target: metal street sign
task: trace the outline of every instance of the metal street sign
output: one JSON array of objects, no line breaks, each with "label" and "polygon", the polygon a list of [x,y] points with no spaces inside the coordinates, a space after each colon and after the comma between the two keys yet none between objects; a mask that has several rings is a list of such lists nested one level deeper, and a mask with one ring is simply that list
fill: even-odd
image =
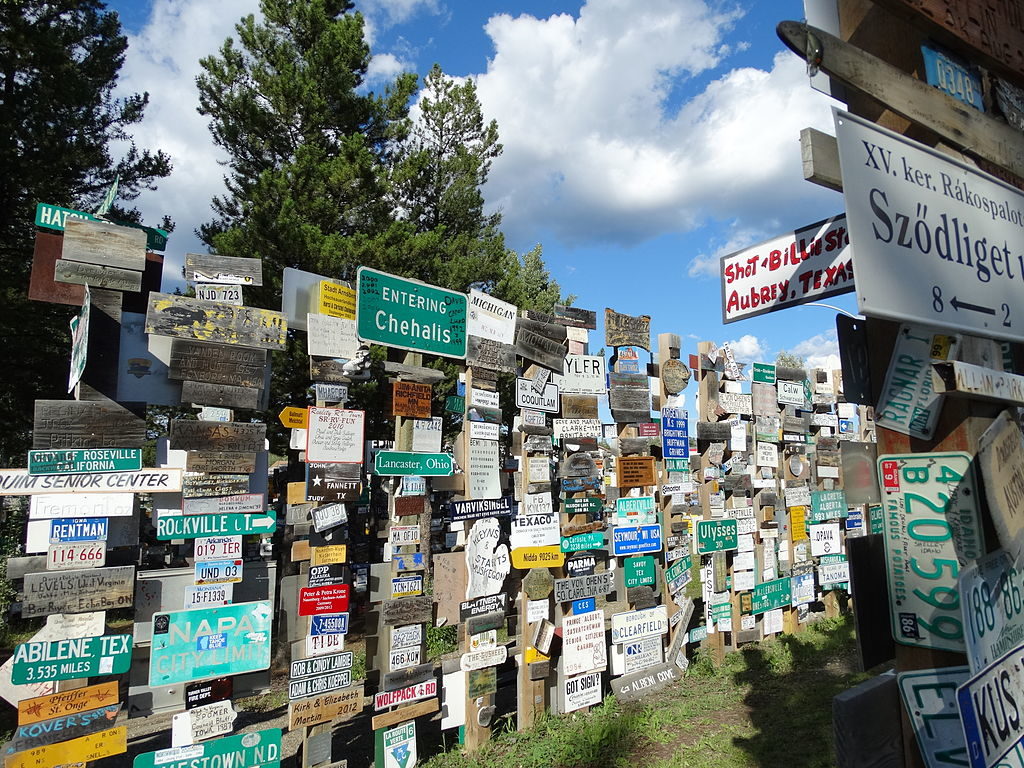
[{"label": "metal street sign", "polygon": [[289,683],[289,700],[292,701],[326,693],[348,687],[351,683],[351,671],[346,669],[341,671],[294,680]]},{"label": "metal street sign", "polygon": [[653,525],[629,526],[618,526],[612,529],[612,535],[613,555],[618,556],[662,551],[662,533],[660,524]]},{"label": "metal street sign", "polygon": [[959,563],[978,559],[984,552],[981,520],[978,510],[978,496],[971,456],[966,453],[928,453],[881,456],[878,460],[879,476],[882,480],[885,530],[885,545],[894,639],[902,644],[963,652],[965,648],[960,595],[957,582]]},{"label": "metal street sign", "polygon": [[375,456],[374,470],[375,474],[392,476],[401,475],[438,476],[450,476],[454,470],[452,457],[445,453],[420,454],[416,453],[389,451],[378,451]]},{"label": "metal street sign", "polygon": [[98,472],[112,472],[135,471],[142,469],[142,451],[138,448],[90,448],[86,449],[34,450],[28,451],[28,471],[29,475],[74,474]]},{"label": "metal street sign", "polygon": [[357,272],[357,286],[356,323],[358,336],[365,341],[402,349],[462,359],[466,356],[466,339],[468,300],[466,295],[360,266]]},{"label": "metal street sign", "polygon": [[614,572],[607,571],[602,573],[586,576],[579,576],[562,579],[555,579],[554,584],[555,601],[561,603],[601,595],[606,595],[614,590]]},{"label": "metal street sign", "polygon": [[270,630],[274,610],[269,602],[257,601],[224,606],[154,614],[153,619],[153,634],[150,660],[149,681],[150,686],[165,686],[209,678],[267,669],[271,659],[271,641]]},{"label": "metal street sign", "polygon": [[82,678],[127,672],[131,662],[132,636],[126,634],[65,639],[51,642],[29,642],[18,645],[13,656],[12,681],[15,685]]},{"label": "metal street sign", "polygon": [[859,311],[866,315],[913,322],[1017,342],[1024,339],[1024,305],[1020,300],[1024,271],[1024,256],[1013,249],[1024,225],[1024,193],[973,167],[849,113],[834,109],[836,131],[850,233],[857,250],[857,290]]},{"label": "metal street sign", "polygon": [[51,544],[79,542],[98,542],[107,540],[109,527],[107,518],[74,518],[72,519],[54,519],[50,521],[50,531],[49,540]]},{"label": "metal street sign", "polygon": [[346,670],[351,668],[353,661],[353,654],[349,651],[341,653],[295,660],[291,662],[289,676],[292,680]]},{"label": "metal street sign", "polygon": [[276,527],[276,519],[269,515],[247,514],[223,514],[201,515],[161,514],[157,522],[157,539],[162,540],[204,538],[214,536],[227,536],[274,533]]},{"label": "metal street sign", "polygon": [[696,536],[698,553],[703,554],[719,551],[738,549],[738,525],[736,519],[721,519],[719,520],[702,520],[697,522],[697,529]]},{"label": "metal street sign", "polygon": [[752,601],[751,614],[760,614],[768,611],[791,606],[791,580],[788,576],[756,585],[752,595]]},{"label": "metal street sign", "polygon": [[223,766],[258,766],[262,768],[280,768],[282,730],[275,728],[223,737],[199,744],[178,747],[140,754],[134,760],[131,768],[188,768],[192,766],[218,765]]}]

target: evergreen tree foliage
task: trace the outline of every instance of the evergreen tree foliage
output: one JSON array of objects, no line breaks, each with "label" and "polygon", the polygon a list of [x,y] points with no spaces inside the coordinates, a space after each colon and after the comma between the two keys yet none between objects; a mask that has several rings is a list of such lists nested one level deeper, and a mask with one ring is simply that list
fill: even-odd
[{"label": "evergreen tree foliage", "polygon": [[[76,308],[27,300],[27,291],[32,259],[35,205],[42,202],[90,211],[96,206],[116,175],[120,174],[119,199],[131,201],[172,170],[167,154],[136,148],[128,129],[142,119],[149,96],[143,93],[116,99],[113,94],[127,45],[116,13],[108,12],[99,0],[22,0],[0,4],[0,270],[3,274],[0,331],[8,361],[0,391],[0,459],[4,466],[23,466],[29,442],[34,399],[66,398],[70,338],[68,323]],[[117,211],[137,219],[138,213]]]}]

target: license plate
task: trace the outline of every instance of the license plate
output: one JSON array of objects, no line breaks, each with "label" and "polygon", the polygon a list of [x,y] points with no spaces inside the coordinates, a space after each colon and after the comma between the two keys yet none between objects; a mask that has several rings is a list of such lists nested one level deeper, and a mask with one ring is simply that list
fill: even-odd
[{"label": "license plate", "polygon": [[1024,701],[1024,646],[1020,646],[996,661],[957,689],[957,697],[971,768],[990,768],[1014,763],[1000,760],[1005,756],[1013,760],[1012,755],[1007,755],[1024,737],[1024,719],[1020,718],[1018,702]]},{"label": "license plate", "polygon": [[238,583],[242,581],[243,573],[243,560],[226,560],[203,562],[197,562],[194,566],[194,582],[196,586],[203,585]]},{"label": "license plate", "polygon": [[931,377],[931,363],[954,359],[959,345],[959,336],[939,333],[925,327],[904,323],[900,328],[883,385],[881,398],[875,411],[875,420],[877,424],[901,433],[930,440],[942,406],[942,395],[934,393]]},{"label": "license plate", "polygon": [[925,765],[929,768],[938,768],[942,766],[967,765],[967,750],[961,725],[955,690],[971,676],[968,668],[961,666],[899,673],[898,684],[904,707],[913,726]]},{"label": "license plate", "polygon": [[959,588],[963,604],[963,617],[967,655],[972,673],[977,674],[998,658],[1024,642],[1024,568],[1015,567],[1008,553],[1000,550],[965,568],[960,577]]},{"label": "license plate", "polygon": [[77,569],[93,567],[100,567],[105,564],[106,542],[85,542],[83,543],[66,543],[52,544],[48,547],[47,556],[46,570],[56,570]]},{"label": "license plate", "polygon": [[188,610],[195,608],[219,606],[231,604],[233,596],[233,583],[186,587],[183,609]]},{"label": "license plate", "polygon": [[894,638],[900,644],[963,652],[965,647],[958,580],[961,564],[978,558],[985,552],[977,506],[977,492],[970,455],[963,453],[929,453],[883,456],[878,459],[880,471],[888,471],[892,478],[885,485],[884,509],[885,544]]}]

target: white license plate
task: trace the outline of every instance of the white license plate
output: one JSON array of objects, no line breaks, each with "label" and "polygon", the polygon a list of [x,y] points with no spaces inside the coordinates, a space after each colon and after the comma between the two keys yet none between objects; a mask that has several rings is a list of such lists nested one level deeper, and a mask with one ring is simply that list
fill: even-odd
[{"label": "white license plate", "polygon": [[965,568],[960,577],[959,586],[961,596],[967,655],[972,673],[977,674],[998,658],[1024,642],[1024,567],[1015,567],[1009,554],[1001,549]]},{"label": "white license plate", "polygon": [[55,570],[78,569],[103,566],[105,564],[106,542],[83,542],[79,543],[66,543],[52,544],[48,546],[46,570]]},{"label": "white license plate", "polygon": [[969,453],[929,453],[881,456],[878,460],[879,475],[882,480],[886,555],[894,638],[900,644],[964,652],[965,648],[958,577],[962,563],[977,559],[985,552],[977,506],[977,490]]}]

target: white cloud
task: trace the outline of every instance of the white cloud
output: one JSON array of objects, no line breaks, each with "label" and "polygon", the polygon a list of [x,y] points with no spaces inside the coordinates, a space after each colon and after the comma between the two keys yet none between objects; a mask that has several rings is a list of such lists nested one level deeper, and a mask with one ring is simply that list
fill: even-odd
[{"label": "white cloud", "polygon": [[414,70],[414,65],[403,61],[393,54],[389,53],[373,55],[368,66],[365,81],[368,86],[377,83],[390,83],[400,73]]},{"label": "white cloud", "polygon": [[808,368],[820,368],[831,370],[840,368],[839,347],[835,329],[830,329],[803,340],[787,351],[805,359]]},{"label": "white cloud", "polygon": [[738,226],[737,222],[733,222],[731,231],[727,230],[727,238],[724,243],[717,247],[712,255],[700,254],[691,259],[687,272],[689,277],[708,277],[717,279],[721,276],[720,261],[721,257],[733,253],[761,240],[765,239],[764,230]]},{"label": "white cloud", "polygon": [[764,361],[768,354],[768,350],[763,341],[756,336],[748,334],[742,336],[739,340],[735,340],[727,342],[731,349],[737,362],[756,362]]},{"label": "white cloud", "polygon": [[191,232],[211,217],[210,202],[212,197],[223,192],[223,167],[217,163],[226,157],[212,142],[208,128],[208,119],[197,112],[199,94],[194,80],[200,72],[199,58],[215,54],[228,36],[236,37],[234,26],[242,16],[258,12],[258,0],[223,0],[215,4],[185,0],[154,0],[149,21],[137,35],[130,35],[126,59],[118,84],[118,94],[149,91],[150,101],[144,121],[131,130],[139,148],[162,149],[172,157],[173,175],[158,182],[158,193],[144,192],[134,203],[143,213],[145,223],[156,224],[164,213],[170,215],[178,226],[168,241],[168,261],[180,265],[186,252],[201,250],[203,245]]},{"label": "white cloud", "polygon": [[691,229],[711,218],[763,221],[789,206],[823,194],[801,179],[798,133],[806,125],[829,126],[828,100],[808,87],[804,64],[790,52],[779,52],[769,72],[751,68],[728,71],[673,114],[669,99],[692,78],[719,66],[730,48],[725,41],[737,14],[717,12],[699,0],[657,0],[628,4],[623,0],[589,0],[575,17],[563,13],[542,20],[528,15],[491,17],[485,28],[496,49],[485,73],[478,77],[478,92],[487,116],[497,119],[505,152],[494,164],[486,194],[491,205],[503,210],[506,230],[516,240],[548,228],[568,243],[597,242],[635,243],[665,232]]},{"label": "white cloud", "polygon": [[437,0],[362,0],[358,5],[367,17],[382,18],[387,24],[398,24],[406,22],[415,15],[422,11],[437,15],[442,12],[442,4]]}]

